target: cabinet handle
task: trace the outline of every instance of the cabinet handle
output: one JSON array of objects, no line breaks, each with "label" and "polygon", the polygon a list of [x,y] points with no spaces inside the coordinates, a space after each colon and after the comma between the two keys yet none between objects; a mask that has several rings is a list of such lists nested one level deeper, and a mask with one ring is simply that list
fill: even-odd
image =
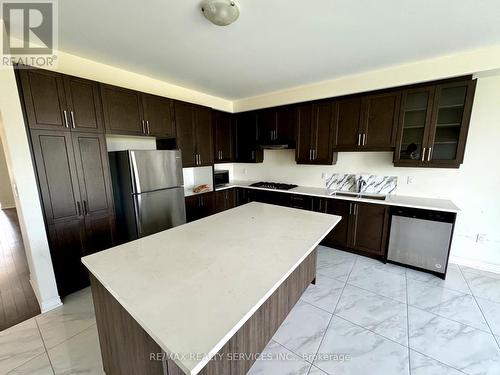
[{"label": "cabinet handle", "polygon": [[65,125],[66,128],[69,128],[69,124],[68,120],[67,111],[65,110],[63,110],[63,113]]},{"label": "cabinet handle", "polygon": [[358,214],[358,204],[354,204],[354,215],[357,216]]},{"label": "cabinet handle", "polygon": [[150,135],[150,127],[149,122],[150,121],[146,120],[147,134]]},{"label": "cabinet handle", "polygon": [[82,216],[82,214],[81,205],[79,201],[77,201],[77,210],[78,216]]},{"label": "cabinet handle", "polygon": [[361,144],[361,134],[358,134],[358,146],[362,145]]},{"label": "cabinet handle", "polygon": [[70,111],[71,120],[72,124],[72,128],[75,129],[76,127],[75,119],[74,116],[74,112],[72,111]]},{"label": "cabinet handle", "polygon": [[313,151],[313,160],[316,160],[317,158],[317,151],[315,148]]},{"label": "cabinet handle", "polygon": [[311,162],[312,158],[312,149],[310,149],[309,152],[309,159]]},{"label": "cabinet handle", "polygon": [[428,151],[428,155],[427,160],[428,162],[431,161],[432,149],[432,147],[429,147]]},{"label": "cabinet handle", "polygon": [[362,138],[362,145],[365,146],[366,142],[366,133],[363,133]]},{"label": "cabinet handle", "polygon": [[349,215],[352,215],[352,203],[349,203]]},{"label": "cabinet handle", "polygon": [[422,153],[422,157],[421,161],[424,162],[425,160],[426,149],[424,146]]},{"label": "cabinet handle", "polygon": [[145,121],[143,120],[141,120],[142,132],[144,134],[146,133],[145,128]]},{"label": "cabinet handle", "polygon": [[255,152],[253,149],[251,152],[251,160],[255,160]]},{"label": "cabinet handle", "polygon": [[84,215],[88,215],[88,208],[86,200],[83,200],[83,213]]},{"label": "cabinet handle", "polygon": [[201,154],[198,154],[199,161],[199,165],[203,164],[202,163],[202,161]]}]

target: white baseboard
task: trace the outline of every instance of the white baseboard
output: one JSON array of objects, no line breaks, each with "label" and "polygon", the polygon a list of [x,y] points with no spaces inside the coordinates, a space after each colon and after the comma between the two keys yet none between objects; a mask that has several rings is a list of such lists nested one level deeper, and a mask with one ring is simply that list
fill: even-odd
[{"label": "white baseboard", "polygon": [[450,255],[450,263],[453,263],[468,267],[469,267],[481,270],[500,274],[500,265],[498,264],[494,264],[473,260],[472,260],[465,258]]},{"label": "white baseboard", "polygon": [[48,300],[42,301],[40,297],[37,292],[37,290],[33,285],[31,278],[30,277],[29,281],[32,288],[34,292],[38,302],[40,306],[41,313],[44,313],[54,309],[58,307],[62,306],[62,302],[59,296],[54,297]]}]

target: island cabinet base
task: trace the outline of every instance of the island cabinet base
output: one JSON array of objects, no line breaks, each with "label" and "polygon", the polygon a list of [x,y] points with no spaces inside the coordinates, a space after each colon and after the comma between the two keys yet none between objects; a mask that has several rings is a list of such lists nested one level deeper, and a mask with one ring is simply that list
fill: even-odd
[{"label": "island cabinet base", "polygon": [[[183,375],[186,373],[165,355],[161,361],[162,350],[156,343],[100,283],[96,278],[91,275],[91,285],[104,369],[107,375],[143,374],[154,375]],[[205,375],[244,375],[248,371],[310,283],[314,281],[316,274],[316,249],[306,258],[221,349],[218,353],[198,374]]]}]

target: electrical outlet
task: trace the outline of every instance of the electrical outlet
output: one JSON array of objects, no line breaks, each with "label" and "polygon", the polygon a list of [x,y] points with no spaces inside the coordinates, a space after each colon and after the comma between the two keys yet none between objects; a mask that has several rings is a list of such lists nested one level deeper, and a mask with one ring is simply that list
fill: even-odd
[{"label": "electrical outlet", "polygon": [[414,176],[407,176],[407,183],[408,185],[413,184],[414,184],[415,178]]},{"label": "electrical outlet", "polygon": [[476,236],[476,242],[479,243],[484,243],[486,236],[486,234],[482,233],[478,233]]},{"label": "electrical outlet", "polygon": [[321,177],[323,180],[326,180],[330,177],[328,172],[322,172]]}]

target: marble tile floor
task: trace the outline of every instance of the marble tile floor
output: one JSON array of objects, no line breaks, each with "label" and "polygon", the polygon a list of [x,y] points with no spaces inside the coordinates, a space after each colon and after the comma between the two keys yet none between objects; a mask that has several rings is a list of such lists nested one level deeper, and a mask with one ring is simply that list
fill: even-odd
[{"label": "marble tile floor", "polygon": [[[500,275],[451,264],[447,279],[443,280],[427,274],[380,262],[326,247],[320,246],[318,250],[318,269],[317,284],[309,287],[265,349],[264,354],[250,369],[249,374],[290,375],[356,375],[360,374],[407,375],[421,375],[500,374]],[[64,306],[48,313],[40,315],[0,332],[0,374],[103,374],[90,290],[86,289],[66,298]]]}]

